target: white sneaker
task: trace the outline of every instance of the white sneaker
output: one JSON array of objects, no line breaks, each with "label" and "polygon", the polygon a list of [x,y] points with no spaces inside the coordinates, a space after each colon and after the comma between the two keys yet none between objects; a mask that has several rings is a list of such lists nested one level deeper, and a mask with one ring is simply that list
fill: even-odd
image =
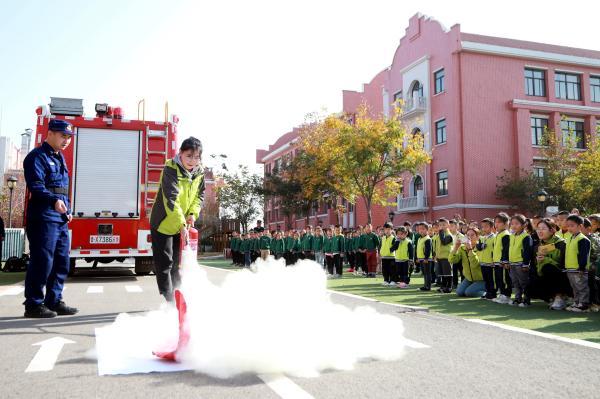
[{"label": "white sneaker", "polygon": [[394,282],[390,282],[389,285],[391,287],[397,287],[398,283]]},{"label": "white sneaker", "polygon": [[382,286],[389,286],[389,283],[385,281],[382,283]]},{"label": "white sneaker", "polygon": [[502,294],[493,300],[495,303],[504,304],[508,304],[511,302],[509,297],[506,296]]},{"label": "white sneaker", "polygon": [[340,279],[342,276],[339,274],[335,274],[334,277],[336,279]]},{"label": "white sneaker", "polygon": [[550,305],[550,309],[555,310],[564,310],[566,307],[566,302],[561,298],[555,298],[555,299],[551,306]]}]

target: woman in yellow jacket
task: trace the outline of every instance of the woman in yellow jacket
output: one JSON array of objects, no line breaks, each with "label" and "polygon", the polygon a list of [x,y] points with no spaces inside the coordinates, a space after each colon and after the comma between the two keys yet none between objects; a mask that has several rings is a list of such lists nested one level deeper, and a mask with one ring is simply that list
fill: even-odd
[{"label": "woman in yellow jacket", "polygon": [[477,297],[482,297],[485,293],[485,286],[476,248],[479,238],[479,230],[475,227],[470,227],[467,231],[466,236],[462,241],[457,239],[450,253],[450,263],[461,263],[463,268],[463,273],[465,278],[458,286],[456,290],[458,296]]}]

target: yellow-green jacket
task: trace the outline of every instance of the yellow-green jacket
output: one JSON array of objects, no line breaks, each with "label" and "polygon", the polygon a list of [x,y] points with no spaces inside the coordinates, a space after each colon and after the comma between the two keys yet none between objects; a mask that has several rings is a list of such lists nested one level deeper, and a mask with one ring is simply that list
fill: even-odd
[{"label": "yellow-green jacket", "polygon": [[173,235],[178,234],[182,226],[185,226],[187,217],[191,215],[198,218],[203,200],[204,188],[204,174],[201,166],[191,172],[187,171],[181,164],[178,157],[167,161],[161,174],[160,185],[151,213],[150,222],[151,228],[165,235]]}]

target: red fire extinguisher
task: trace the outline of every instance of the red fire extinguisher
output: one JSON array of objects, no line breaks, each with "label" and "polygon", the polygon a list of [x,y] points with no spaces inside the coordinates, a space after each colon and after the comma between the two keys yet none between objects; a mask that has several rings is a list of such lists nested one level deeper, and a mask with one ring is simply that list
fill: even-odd
[{"label": "red fire extinguisher", "polygon": [[192,226],[188,226],[186,229],[181,231],[180,236],[180,250],[188,249],[188,248],[196,252],[198,251],[198,230]]}]

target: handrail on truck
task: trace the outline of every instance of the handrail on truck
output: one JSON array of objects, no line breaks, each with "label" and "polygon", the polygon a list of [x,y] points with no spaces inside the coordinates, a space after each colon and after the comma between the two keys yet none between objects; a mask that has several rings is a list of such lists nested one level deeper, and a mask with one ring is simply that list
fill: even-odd
[{"label": "handrail on truck", "polygon": [[142,105],[143,103],[142,110],[142,121],[145,122],[145,99],[141,99],[138,103],[138,112],[137,119],[140,120],[140,105]]}]

